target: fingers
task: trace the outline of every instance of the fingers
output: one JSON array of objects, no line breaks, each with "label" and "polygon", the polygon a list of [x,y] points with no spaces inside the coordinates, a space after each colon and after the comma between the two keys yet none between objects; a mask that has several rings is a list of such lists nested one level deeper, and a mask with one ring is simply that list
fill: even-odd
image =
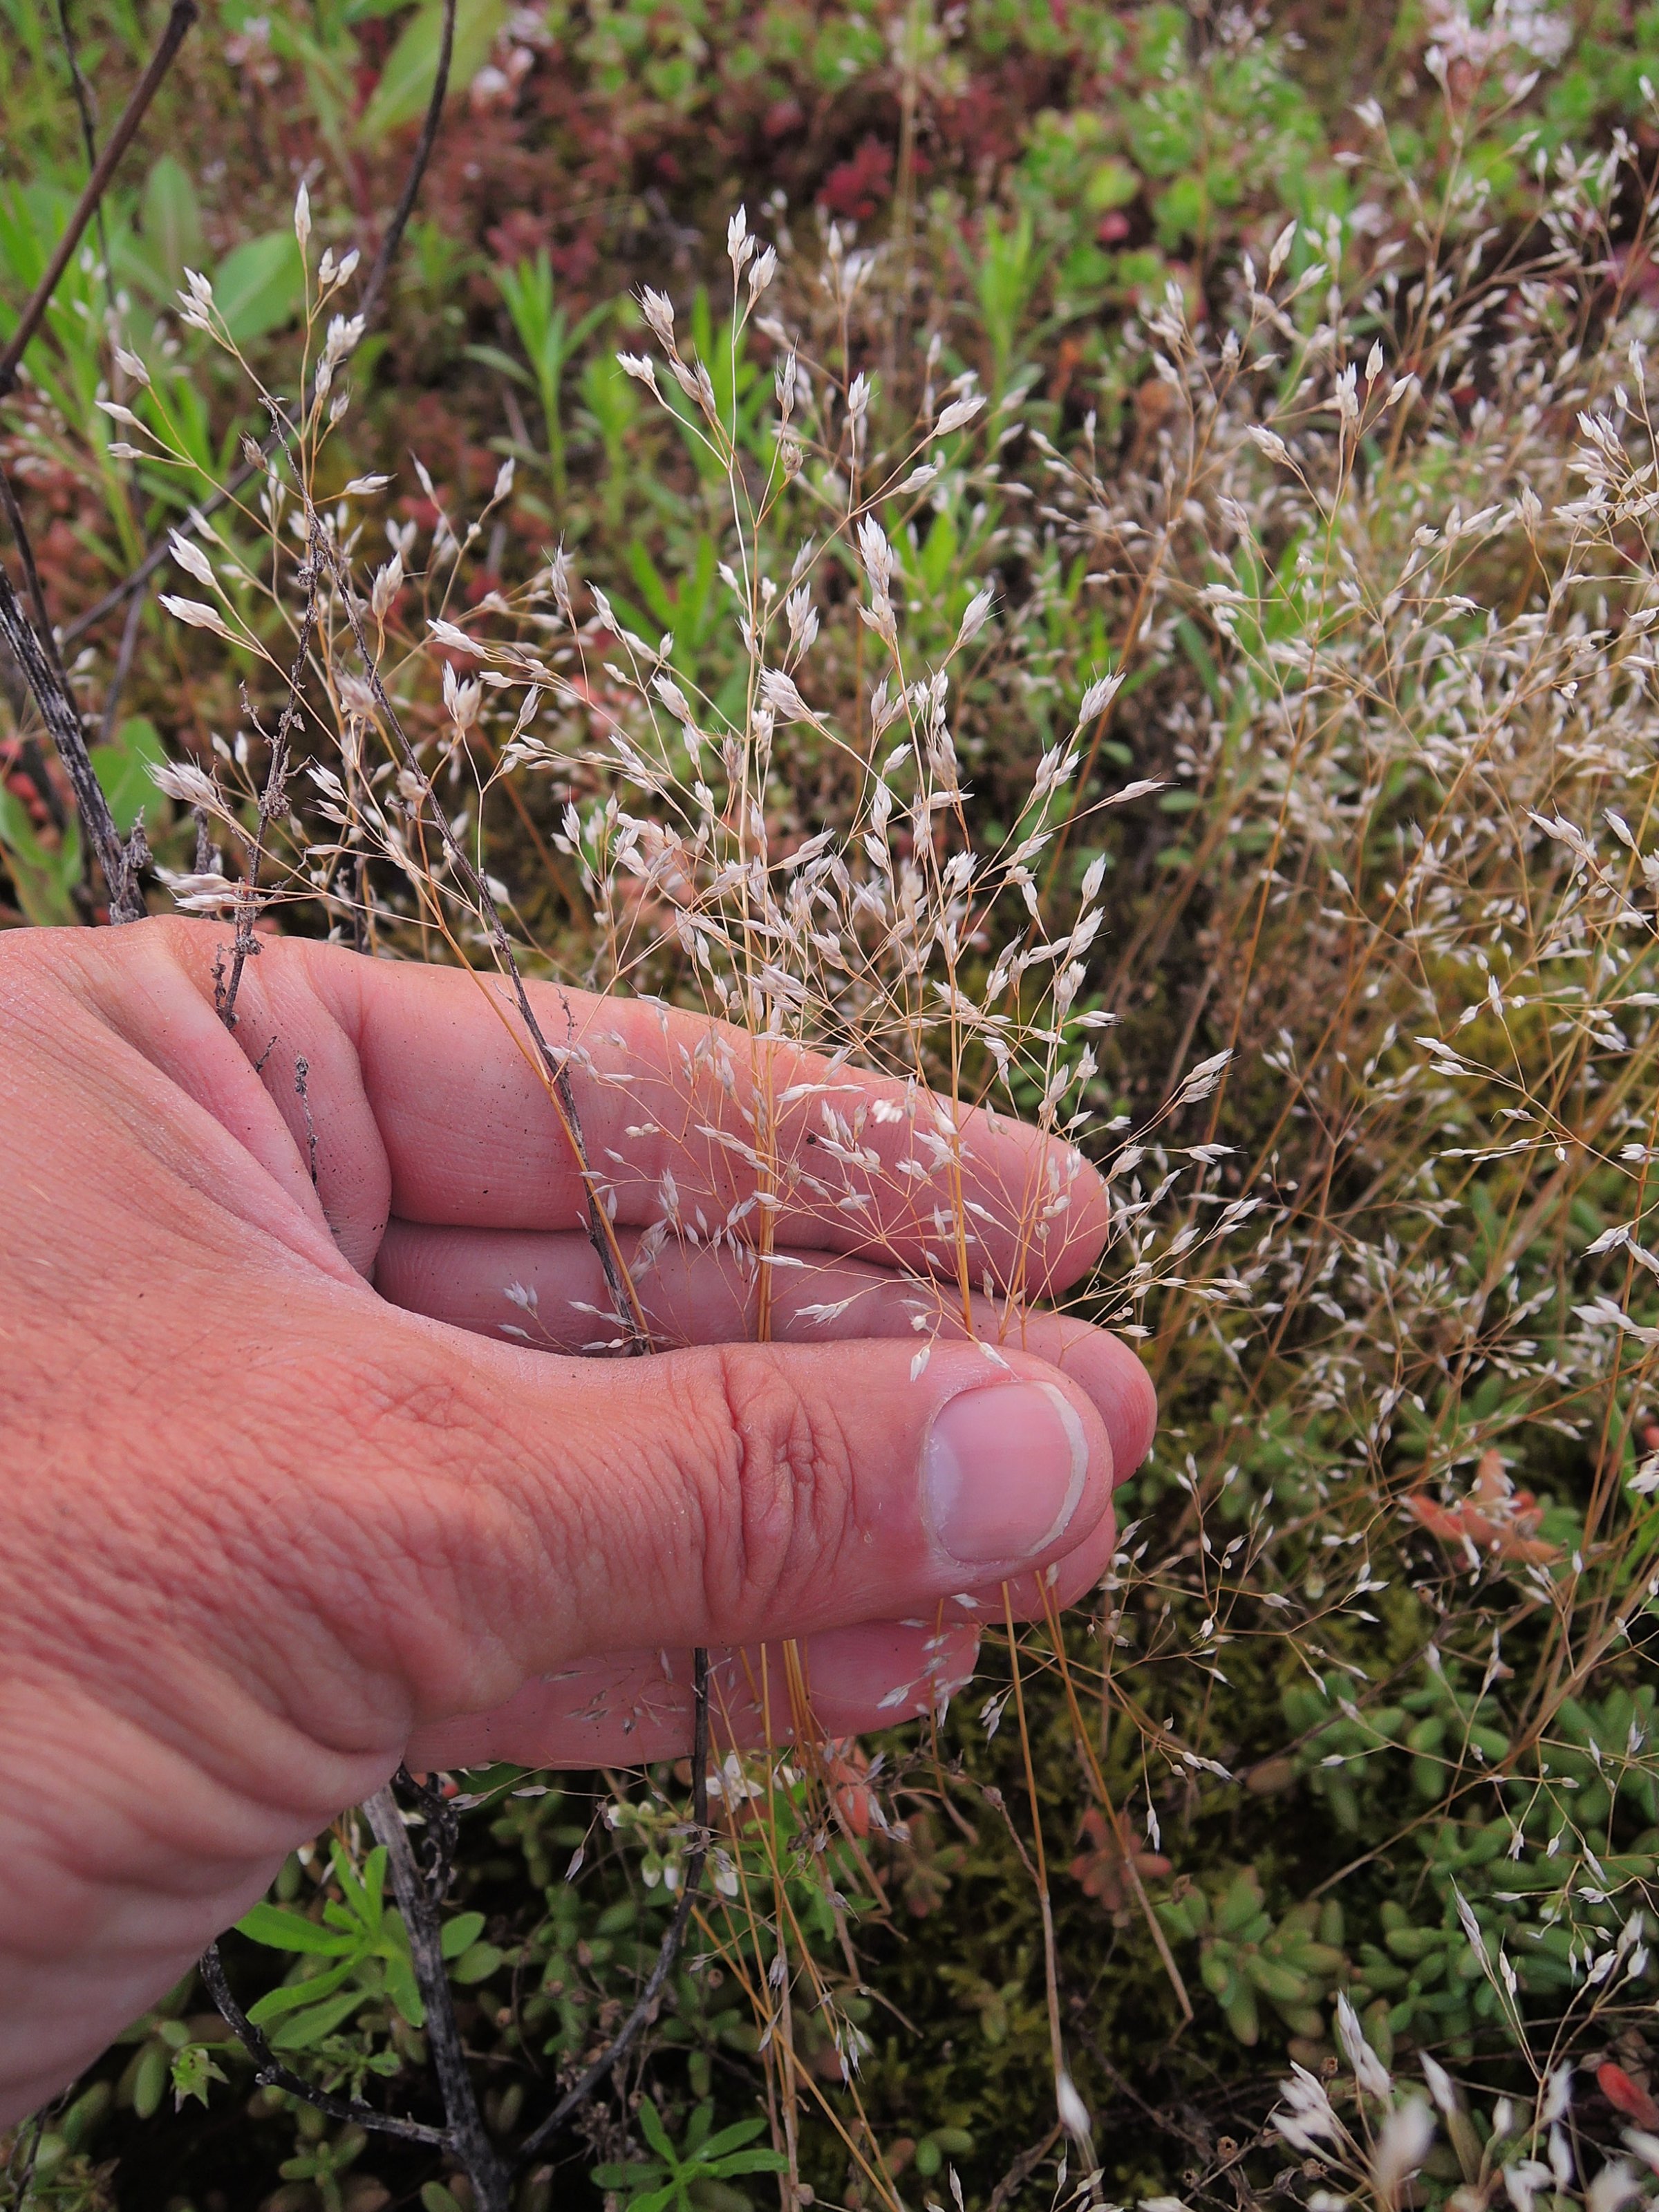
[{"label": "fingers", "polygon": [[[972,1270],[1012,1278],[1026,1250],[1043,1281],[1068,1280],[1093,1260],[1106,1228],[1103,1194],[1092,1172],[1024,1127],[969,1112],[954,1117],[924,1094],[701,1018],[631,1001],[579,1000],[544,987],[531,994],[549,1042],[580,1048],[571,1072],[591,1162],[615,1194],[621,1222],[641,1226],[661,1215],[665,1174],[672,1175],[688,1218],[700,1206],[713,1226],[754,1197],[760,1155],[775,1163],[779,1238],[843,1250],[869,1248],[919,1264],[954,1265],[951,1237],[935,1229],[934,1212],[950,1199],[953,1154],[960,1157]],[[501,985],[444,972],[353,962],[341,954],[319,977],[355,1000],[359,1053],[392,1168],[393,1210],[404,1218],[442,1223],[563,1229],[574,1222],[580,1197],[568,1145],[538,1075],[516,1044]]]},{"label": "fingers", "polygon": [[391,1676],[407,1700],[398,1741],[419,1726],[505,1705],[532,1676],[556,1674],[580,1657],[638,1651],[645,1623],[654,1647],[764,1644],[878,1620],[933,1620],[941,1602],[1064,1560],[1105,1518],[1114,1474],[1112,1443],[1097,1407],[1071,1378],[1030,1354],[940,1342],[917,1371],[910,1340],[721,1346],[629,1360],[573,1359],[494,1344],[387,1308],[362,1290],[355,1328],[337,1317],[328,1348],[307,1364],[304,1421],[286,1414],[285,1450],[303,1443],[304,1468],[271,1505],[249,1499],[266,1553],[289,1586],[321,1609],[351,1660],[322,1706],[347,1708],[356,1683]]},{"label": "fingers", "polygon": [[[573,1354],[616,1348],[618,1339],[599,1262],[585,1235],[447,1229],[393,1220],[388,1225],[375,1269],[375,1288],[392,1303],[471,1331]],[[785,1251],[773,1270],[769,1316],[775,1340],[794,1343],[899,1338],[917,1348],[935,1336],[959,1341],[966,1334],[960,1311],[931,1287],[864,1261]],[[1014,1316],[982,1297],[972,1304],[975,1332],[981,1341],[1018,1347],[1063,1370],[1086,1391],[1106,1425],[1117,1480],[1133,1471],[1151,1447],[1157,1401],[1144,1366],[1121,1340],[1078,1320],[1037,1310]],[[654,1343],[659,1346],[752,1341],[760,1308],[760,1271],[748,1253],[670,1241],[644,1266],[638,1234],[624,1232],[620,1245]]]},{"label": "fingers", "polygon": [[[886,1257],[951,1274],[964,1255],[971,1279],[1050,1291],[1077,1279],[1096,1259],[1109,1225],[1104,1187],[1073,1150],[1014,1121],[946,1104],[927,1093],[680,1011],[529,986],[542,1035],[568,1060],[583,1139],[623,1224],[642,1227],[675,1210],[752,1238],[763,1200],[781,1242]],[[244,971],[236,1036],[287,1125],[292,1148],[284,1178],[305,1173],[315,1138],[317,1195],[343,1242],[377,1233],[386,1212],[433,1224],[565,1231],[580,1224],[584,1194],[571,1146],[508,988],[499,977],[360,958],[339,947],[271,939]],[[185,972],[210,1016],[216,933],[212,924],[143,925]],[[206,1030],[182,1057],[150,1041],[176,1079],[198,1093]],[[246,1119],[240,1085],[228,1071],[204,1102]],[[127,981],[123,963],[110,964],[111,990]]]},{"label": "fingers", "polygon": [[[715,1759],[726,1748],[842,1737],[887,1728],[934,1711],[971,1677],[978,1632],[967,1622],[940,1620],[936,1625],[891,1622],[824,1632],[796,1644],[717,1649],[710,1653],[710,1726]],[[473,1765],[500,1760],[541,1768],[632,1765],[686,1753],[693,1742],[691,1653],[684,1650],[632,1654],[608,1662],[588,1661],[529,1683],[496,1711],[422,1729],[412,1739],[405,1758],[415,1770]]]}]

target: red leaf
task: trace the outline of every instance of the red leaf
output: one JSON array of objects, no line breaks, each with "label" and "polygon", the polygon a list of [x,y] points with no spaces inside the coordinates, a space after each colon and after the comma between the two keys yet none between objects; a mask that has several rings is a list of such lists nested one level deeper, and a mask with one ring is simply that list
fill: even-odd
[{"label": "red leaf", "polygon": [[1609,2104],[1644,2129],[1659,2129],[1659,2106],[1651,2095],[1617,2064],[1608,2060],[1597,2069],[1597,2083]]}]

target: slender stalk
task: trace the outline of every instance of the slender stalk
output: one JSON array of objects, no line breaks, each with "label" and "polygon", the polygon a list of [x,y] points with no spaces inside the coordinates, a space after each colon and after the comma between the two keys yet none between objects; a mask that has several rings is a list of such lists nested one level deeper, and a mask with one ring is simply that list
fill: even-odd
[{"label": "slender stalk", "polygon": [[114,737],[120,702],[136,653],[146,600],[143,592],[135,592],[129,605],[115,665],[106,690],[100,736],[101,743],[109,744]]},{"label": "slender stalk", "polygon": [[[98,154],[94,98],[82,68],[70,12],[70,0],[58,0],[58,18],[89,172],[96,167]],[[101,203],[95,212],[106,301],[112,308],[114,305],[108,242]]]},{"label": "slender stalk", "polygon": [[432,816],[446,854],[458,881],[475,902],[537,1056],[538,1068],[578,1163],[585,1194],[585,1224],[589,1241],[599,1261],[619,1324],[627,1331],[635,1356],[651,1350],[650,1338],[636,1295],[623,1265],[611,1219],[599,1197],[568,1072],[568,1055],[554,1052],[531,1005],[521,971],[493,894],[454,833],[424,774],[416,751],[385,690],[364,630],[344,562],[337,548],[329,546],[328,556],[335,572],[340,602],[364,667],[367,680],[405,769],[418,780],[426,796],[432,798]]},{"label": "slender stalk", "polygon": [[359,309],[367,327],[374,321],[434,145],[449,82],[458,0],[445,0],[436,72],[422,130],[399,198],[363,288]]},{"label": "slender stalk", "polygon": [[269,822],[286,808],[285,786],[291,734],[301,716],[300,696],[317,623],[321,531],[315,512],[307,507],[308,548],[300,580],[306,594],[298,641],[290,671],[286,698],[270,746],[265,782],[258,803],[257,829],[247,856],[246,880],[237,899],[234,943],[229,975],[218,996],[218,1012],[228,1030],[235,1029],[235,1006],[246,962],[258,950],[253,929],[258,909],[258,883]]}]

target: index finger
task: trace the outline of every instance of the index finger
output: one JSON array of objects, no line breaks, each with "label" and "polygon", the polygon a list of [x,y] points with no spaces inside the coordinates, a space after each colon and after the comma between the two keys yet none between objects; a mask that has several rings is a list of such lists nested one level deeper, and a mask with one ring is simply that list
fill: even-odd
[{"label": "index finger", "polygon": [[[767,1213],[777,1241],[955,1274],[964,1259],[969,1278],[1052,1291],[1075,1281],[1098,1257],[1109,1220],[1104,1185],[1073,1148],[1003,1117],[707,1018],[647,1001],[603,999],[532,982],[528,996],[545,1039],[567,1061],[591,1167],[618,1223],[641,1229],[665,1219],[704,1238],[724,1233],[756,1245]],[[585,1197],[579,1167],[508,988],[501,978],[360,958],[342,948],[300,946],[318,988],[351,1036],[390,1167],[392,1212],[406,1220],[434,1225],[562,1230],[579,1222]]]}]

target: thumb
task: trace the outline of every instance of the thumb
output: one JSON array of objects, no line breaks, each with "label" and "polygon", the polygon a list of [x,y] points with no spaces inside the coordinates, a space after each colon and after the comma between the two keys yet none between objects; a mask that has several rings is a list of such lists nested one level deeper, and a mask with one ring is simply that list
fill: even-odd
[{"label": "thumb", "polygon": [[[385,1597],[415,1608],[420,1632],[394,1632],[414,1726],[486,1710],[512,1698],[524,1680],[596,1656],[665,1646],[750,1644],[930,1612],[941,1600],[1058,1560],[1086,1539],[1107,1514],[1113,1480],[1111,1446],[1097,1409],[1062,1373],[1029,1354],[938,1344],[918,1370],[911,1346],[889,1340],[820,1346],[728,1344],[614,1362],[568,1358],[489,1342],[408,1316],[389,1316],[380,1331],[377,1419],[349,1480],[377,1503],[368,1530]],[[335,1599],[360,1637],[366,1562],[347,1558]],[[445,1370],[442,1419],[434,1420],[434,1364]],[[362,1399],[360,1352],[350,1362]],[[403,1559],[387,1558],[392,1530]]]}]

